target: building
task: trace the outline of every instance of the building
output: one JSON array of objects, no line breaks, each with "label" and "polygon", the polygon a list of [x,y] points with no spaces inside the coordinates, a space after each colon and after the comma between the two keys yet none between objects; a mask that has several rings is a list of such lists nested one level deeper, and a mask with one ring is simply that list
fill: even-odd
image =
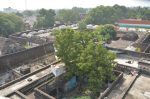
[{"label": "building", "polygon": [[2,10],[6,13],[11,13],[19,11],[16,9],[14,9],[10,7],[6,8],[5,8]]},{"label": "building", "polygon": [[123,20],[118,20],[120,21],[116,22],[117,28],[118,30],[123,31],[133,31],[146,32],[150,32],[150,21],[138,19],[121,19]]}]

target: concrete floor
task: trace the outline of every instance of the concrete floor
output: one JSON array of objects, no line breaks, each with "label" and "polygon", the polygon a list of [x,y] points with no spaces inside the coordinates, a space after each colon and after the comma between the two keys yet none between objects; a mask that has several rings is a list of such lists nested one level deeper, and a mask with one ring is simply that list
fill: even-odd
[{"label": "concrete floor", "polygon": [[150,99],[150,76],[148,75],[143,75],[145,74],[142,75],[138,78],[137,79],[132,87],[128,93],[125,99]]},{"label": "concrete floor", "polygon": [[117,85],[116,86],[107,97],[107,99],[120,99],[120,97],[125,91],[125,89],[126,91],[129,85],[134,79],[136,76],[128,75],[129,74],[124,74],[124,79]]}]

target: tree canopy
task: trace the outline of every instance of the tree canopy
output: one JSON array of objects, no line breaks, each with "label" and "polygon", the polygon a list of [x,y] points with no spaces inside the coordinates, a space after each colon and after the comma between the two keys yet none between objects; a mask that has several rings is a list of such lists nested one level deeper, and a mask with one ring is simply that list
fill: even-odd
[{"label": "tree canopy", "polygon": [[150,9],[145,7],[145,8],[138,7],[128,8],[124,6],[115,5],[111,7],[109,6],[99,6],[95,8],[94,8],[90,11],[86,17],[86,22],[92,24],[114,24],[117,20],[122,19],[129,19],[127,18],[131,19],[129,18],[133,19],[137,19],[150,20]]},{"label": "tree canopy", "polygon": [[112,39],[110,40],[115,39],[117,33],[116,32],[114,26],[110,24],[105,24],[107,25],[102,25],[97,28],[94,32],[95,33],[97,34],[95,35],[101,35],[103,38],[103,40],[108,40]]},{"label": "tree canopy", "polygon": [[0,35],[5,36],[7,36],[13,33],[18,32],[23,30],[23,23],[22,19],[18,16],[14,14],[12,14],[0,13]]},{"label": "tree canopy", "polygon": [[62,30],[58,30],[56,36],[56,43],[55,45],[58,52],[57,51],[57,56],[61,58],[61,60],[65,63],[68,73],[67,71],[67,76],[71,77],[72,76],[77,76],[80,80],[84,80],[82,79],[86,78],[88,79],[88,87],[91,91],[95,92],[99,92],[101,87],[102,87],[106,80],[111,79],[111,76],[114,65],[112,63],[115,57],[115,55],[111,53],[104,48],[103,47],[99,38],[96,44],[94,38],[98,36],[99,35],[95,35],[93,32],[91,33],[87,31],[81,31],[83,32],[76,31],[69,29],[64,29]]},{"label": "tree canopy", "polygon": [[56,17],[56,20],[66,23],[72,23],[80,21],[80,14],[82,13],[86,13],[86,9],[82,8],[73,7],[72,9],[62,9],[58,10]]},{"label": "tree canopy", "polygon": [[39,15],[37,19],[37,22],[35,24],[35,28],[42,28],[40,27],[45,28],[46,28],[54,26],[55,20],[55,11],[51,9],[47,10],[46,9],[42,9],[40,10],[39,11]]},{"label": "tree canopy", "polygon": [[83,20],[81,21],[79,21],[78,26],[80,30],[85,30],[87,25],[85,21]]}]

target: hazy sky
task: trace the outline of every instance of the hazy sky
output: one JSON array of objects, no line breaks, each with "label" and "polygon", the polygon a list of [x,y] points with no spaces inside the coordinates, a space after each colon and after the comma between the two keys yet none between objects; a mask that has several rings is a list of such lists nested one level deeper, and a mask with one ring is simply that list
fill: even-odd
[{"label": "hazy sky", "polygon": [[[50,9],[50,8],[54,9],[67,8],[71,8],[75,6],[78,7],[91,8],[95,7],[99,5],[111,5],[109,6],[116,4],[128,6],[145,6],[150,7],[150,0],[26,0],[27,2],[27,9],[33,10],[43,8]],[[3,10],[3,8],[11,7],[19,10],[25,10],[25,0],[0,0],[0,10]]]}]

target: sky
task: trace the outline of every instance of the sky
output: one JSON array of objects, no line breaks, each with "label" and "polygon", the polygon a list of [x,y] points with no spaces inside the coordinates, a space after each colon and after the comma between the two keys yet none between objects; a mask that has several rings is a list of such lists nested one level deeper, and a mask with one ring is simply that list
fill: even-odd
[{"label": "sky", "polygon": [[[113,6],[115,4],[122,5],[130,7],[140,6],[145,7],[143,6],[150,7],[150,0],[4,0],[0,0],[0,10],[3,10],[3,8],[11,7],[15,9],[22,10],[26,10],[26,9],[30,10],[34,10],[42,8],[49,9],[58,9],[67,8],[71,8],[77,6],[75,7],[91,8],[101,5],[103,5],[108,6],[106,5]],[[24,5],[27,4],[27,6]],[[24,2],[26,1],[26,3]]]}]

